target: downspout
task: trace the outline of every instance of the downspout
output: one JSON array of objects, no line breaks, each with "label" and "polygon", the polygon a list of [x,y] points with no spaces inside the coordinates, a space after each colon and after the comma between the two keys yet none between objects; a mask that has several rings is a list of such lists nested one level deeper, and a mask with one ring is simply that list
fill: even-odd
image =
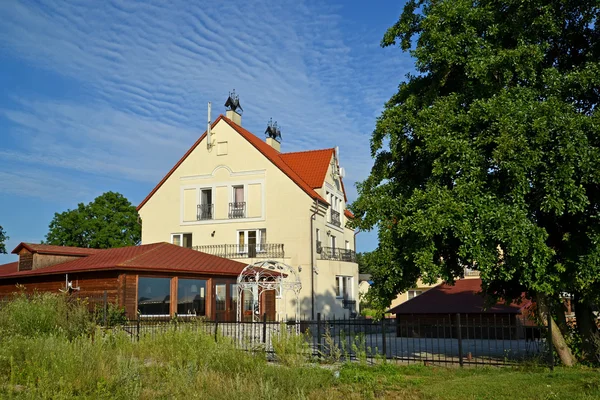
[{"label": "downspout", "polygon": [[311,254],[311,280],[310,278],[311,286],[311,318],[314,322],[315,316],[315,307],[314,284],[314,275],[315,271],[314,262],[314,240],[313,236],[314,226],[313,222],[316,218],[316,214],[318,213],[319,200],[315,198],[315,209],[311,216],[310,221],[310,240],[311,246],[310,244]]}]

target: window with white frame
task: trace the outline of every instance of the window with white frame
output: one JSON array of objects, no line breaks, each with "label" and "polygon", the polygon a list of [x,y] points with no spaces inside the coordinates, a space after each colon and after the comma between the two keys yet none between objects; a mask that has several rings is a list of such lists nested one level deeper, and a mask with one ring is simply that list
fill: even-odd
[{"label": "window with white frame", "polygon": [[353,298],[352,293],[352,285],[353,277],[349,276],[336,276],[336,297],[341,298],[347,300]]},{"label": "window with white frame", "polygon": [[266,251],[266,242],[267,238],[266,233],[266,229],[254,229],[252,230],[243,230],[237,231],[237,238],[238,252],[241,253],[248,254],[249,257],[252,257],[258,252]]},{"label": "window with white frame", "polygon": [[322,247],[321,237],[321,233],[320,229],[316,228],[316,249],[317,253],[321,253]]},{"label": "window with white frame", "polygon": [[421,290],[409,290],[408,293],[408,300],[412,299],[423,293],[423,291]]},{"label": "window with white frame", "polygon": [[229,206],[229,218],[246,218],[246,209],[245,194],[244,185],[236,185],[232,187],[232,201]]},{"label": "window with white frame", "polygon": [[182,247],[191,248],[192,246],[192,234],[190,233],[173,233],[175,234],[171,234],[171,243]]}]

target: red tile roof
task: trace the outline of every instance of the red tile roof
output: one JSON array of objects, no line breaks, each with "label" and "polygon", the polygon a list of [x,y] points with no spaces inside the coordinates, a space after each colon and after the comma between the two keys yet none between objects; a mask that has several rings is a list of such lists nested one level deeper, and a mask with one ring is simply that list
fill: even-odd
[{"label": "red tile roof", "polygon": [[[334,149],[315,150],[311,151],[288,153],[280,153],[274,149],[264,141],[245,129],[221,114],[212,125],[213,128],[219,121],[223,120],[235,130],[284,173],[312,198],[326,204],[330,204],[325,200],[314,189],[322,187],[325,177]],[[201,142],[206,136],[206,131],[201,136],[149,194],[138,206],[136,210],[140,210],[154,194]],[[342,181],[342,187],[345,197],[345,191]]]},{"label": "red tile roof", "polygon": [[16,271],[10,272],[9,268],[0,271],[0,279],[4,279],[37,275],[45,275],[94,271],[99,270],[125,270],[198,273],[237,276],[247,264],[211,255],[194,250],[163,242],[152,244],[101,250],[92,255],[67,262],[30,271]]},{"label": "red tile roof", "polygon": [[21,242],[12,252],[12,254],[18,254],[23,248],[27,249],[30,253],[48,254],[57,255],[64,255],[85,256],[97,253],[100,249],[87,248],[64,246],[50,245],[29,243]]},{"label": "red tile roof", "polygon": [[297,152],[293,152],[280,154],[280,158],[291,168],[313,189],[322,187],[333,155],[335,150],[332,148],[330,149],[316,150]]},{"label": "red tile roof", "polygon": [[346,209],[344,211],[345,216],[350,219],[354,219],[355,217],[353,213],[350,210]]},{"label": "red tile roof", "polygon": [[455,286],[444,283],[428,290],[422,294],[411,299],[389,310],[391,314],[433,314],[470,313],[478,314],[481,313],[501,313],[518,314],[524,308],[532,303],[528,300],[524,299],[520,304],[512,303],[508,305],[501,302],[489,307],[485,308],[485,298],[481,293],[481,279],[460,279],[455,282]]}]

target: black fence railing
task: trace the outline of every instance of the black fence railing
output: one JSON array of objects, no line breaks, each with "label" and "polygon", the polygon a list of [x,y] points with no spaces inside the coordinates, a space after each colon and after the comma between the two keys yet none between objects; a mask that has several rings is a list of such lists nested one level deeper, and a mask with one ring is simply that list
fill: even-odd
[{"label": "black fence railing", "polygon": [[199,251],[210,254],[226,258],[284,258],[285,256],[284,245],[280,243],[265,243],[263,244],[247,244],[243,245],[231,244],[209,245],[204,245],[194,246],[193,249]]},{"label": "black fence railing", "polygon": [[355,251],[347,249],[331,247],[321,247],[317,246],[317,251],[319,255],[319,259],[324,260],[333,260],[351,262],[356,262],[356,255]]},{"label": "black fence railing", "polygon": [[222,319],[223,313],[218,313],[215,321],[199,317],[179,316],[171,319],[142,317],[125,322],[120,329],[130,333],[136,339],[144,335],[157,335],[175,327],[185,327],[214,335],[216,340],[227,339],[239,348],[252,351],[265,351],[268,355],[273,353],[273,340],[285,330],[304,336],[311,355],[331,361],[365,360],[372,362],[382,358],[399,363],[419,363],[429,365],[514,365],[522,362],[555,363],[547,342],[548,332],[547,328],[500,314],[484,319],[480,315],[452,314],[424,320],[410,316],[375,321],[370,319],[322,319],[319,313],[316,320],[284,321],[268,321],[265,314],[260,318],[246,318],[240,322]]},{"label": "black fence railing", "polygon": [[214,219],[214,204],[201,204],[197,206],[197,220],[210,220]]},{"label": "black fence railing", "polygon": [[331,220],[330,223],[333,225],[340,227],[341,225],[340,213],[338,211],[332,210],[330,212],[331,218],[330,216]]},{"label": "black fence railing", "polygon": [[233,203],[229,203],[229,211],[228,215],[229,219],[233,219],[244,218],[246,217],[246,202],[231,202]]}]

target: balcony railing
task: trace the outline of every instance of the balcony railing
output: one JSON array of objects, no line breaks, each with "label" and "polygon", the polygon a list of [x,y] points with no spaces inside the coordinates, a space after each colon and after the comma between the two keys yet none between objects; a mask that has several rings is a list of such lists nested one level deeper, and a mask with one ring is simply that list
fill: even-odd
[{"label": "balcony railing", "polygon": [[246,202],[231,202],[233,203],[229,203],[229,219],[245,218],[246,216]]},{"label": "balcony railing", "polygon": [[197,206],[197,220],[212,220],[213,216],[214,204],[201,204]]},{"label": "balcony railing", "polygon": [[340,227],[341,226],[340,213],[338,212],[339,211],[331,210],[331,219],[330,223],[336,226]]},{"label": "balcony railing", "polygon": [[469,268],[464,268],[464,276],[467,277],[476,277],[480,276],[480,271]]},{"label": "balcony railing", "polygon": [[244,245],[230,244],[206,245],[194,246],[192,249],[216,256],[227,258],[285,258],[284,245],[280,243],[266,243],[264,244]]},{"label": "balcony railing", "polygon": [[319,259],[324,260],[331,260],[351,262],[356,262],[356,255],[355,251],[347,249],[331,247],[320,247],[321,250],[319,254]]}]

